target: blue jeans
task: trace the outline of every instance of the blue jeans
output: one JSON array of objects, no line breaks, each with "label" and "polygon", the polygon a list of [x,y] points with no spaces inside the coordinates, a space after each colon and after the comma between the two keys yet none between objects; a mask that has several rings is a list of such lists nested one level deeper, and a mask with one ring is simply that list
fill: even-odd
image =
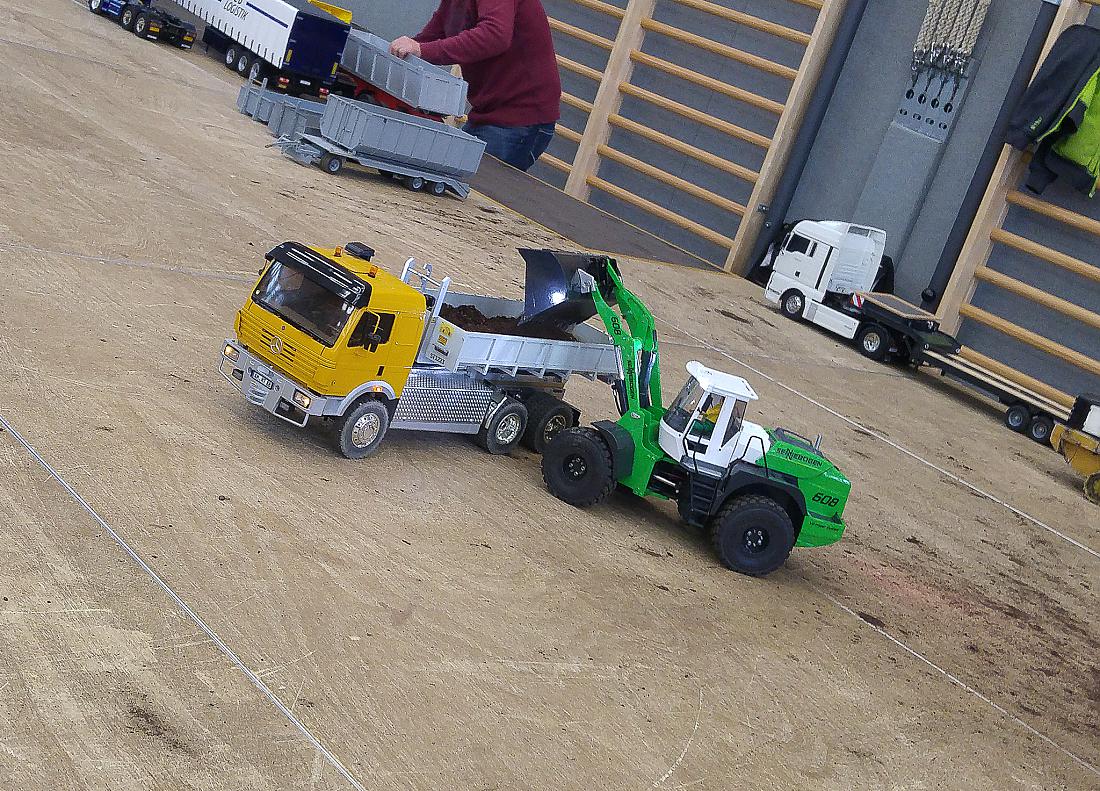
[{"label": "blue jeans", "polygon": [[522,127],[508,127],[467,123],[463,129],[468,133],[486,142],[486,153],[497,158],[514,167],[526,172],[546,150],[554,136],[555,124],[551,123]]}]

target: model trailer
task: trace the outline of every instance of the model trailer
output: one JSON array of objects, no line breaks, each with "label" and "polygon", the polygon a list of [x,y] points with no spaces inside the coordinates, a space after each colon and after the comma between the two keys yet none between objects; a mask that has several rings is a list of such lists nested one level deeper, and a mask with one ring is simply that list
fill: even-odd
[{"label": "model trailer", "polygon": [[185,49],[191,49],[197,35],[194,26],[152,4],[150,0],[88,0],[89,10],[94,13],[115,18],[120,26],[141,38],[153,41],[160,41]]},{"label": "model trailer", "polygon": [[861,354],[875,361],[899,360],[919,368],[927,366],[988,394],[1007,407],[1004,420],[1009,429],[1026,434],[1040,444],[1048,444],[1056,424],[1069,418],[1069,408],[988,368],[961,346],[957,339],[940,330],[937,316],[892,294],[893,267],[885,255],[886,232],[873,228],[834,221],[803,221],[794,225],[775,250],[764,297],[777,304],[787,318],[810,322],[843,338],[854,341]]}]

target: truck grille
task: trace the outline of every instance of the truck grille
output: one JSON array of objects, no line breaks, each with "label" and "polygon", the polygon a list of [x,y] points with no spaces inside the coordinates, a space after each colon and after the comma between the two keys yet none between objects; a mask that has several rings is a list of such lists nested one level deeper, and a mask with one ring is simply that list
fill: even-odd
[{"label": "truck grille", "polygon": [[240,341],[254,354],[307,387],[314,383],[318,368],[324,363],[319,355],[310,352],[280,336],[246,313],[242,313],[240,323]]}]

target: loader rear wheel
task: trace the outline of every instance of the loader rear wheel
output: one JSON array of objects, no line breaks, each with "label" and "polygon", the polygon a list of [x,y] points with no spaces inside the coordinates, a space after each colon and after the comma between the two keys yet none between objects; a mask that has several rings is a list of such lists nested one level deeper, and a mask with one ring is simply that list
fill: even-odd
[{"label": "loader rear wheel", "polygon": [[805,308],[805,298],[803,294],[797,290],[791,289],[784,293],[780,300],[780,309],[784,316],[793,320],[798,320],[802,318]]},{"label": "loader rear wheel", "polygon": [[553,438],[563,430],[575,426],[575,412],[569,405],[554,396],[544,393],[536,393],[527,400],[528,422],[522,441],[526,448],[541,454]]},{"label": "loader rear wheel", "polygon": [[1031,420],[1031,411],[1025,406],[1021,404],[1017,404],[1010,407],[1005,414],[1005,423],[1008,428],[1018,433],[1024,433],[1028,426]]},{"label": "loader rear wheel", "polygon": [[1045,445],[1049,444],[1052,433],[1054,429],[1054,420],[1048,416],[1040,414],[1033,418],[1027,428],[1027,436],[1034,441],[1040,444]]},{"label": "loader rear wheel", "polygon": [[330,174],[335,174],[341,171],[344,165],[344,159],[337,155],[327,153],[322,156],[320,163],[320,168]]},{"label": "loader rear wheel", "polygon": [[352,409],[339,420],[338,447],[342,454],[349,459],[357,460],[365,458],[373,454],[381,443],[389,426],[389,413],[384,404],[373,399],[362,403]]},{"label": "loader rear wheel", "polygon": [[476,436],[477,443],[494,455],[507,455],[518,445],[524,433],[528,419],[528,409],[520,402],[509,398],[491,417],[487,425],[483,426]]},{"label": "loader rear wheel", "polygon": [[1087,498],[1093,503],[1100,504],[1100,473],[1096,473],[1086,479],[1084,486],[1084,492]]},{"label": "loader rear wheel", "polygon": [[795,539],[794,527],[790,516],[782,506],[771,498],[761,495],[748,495],[732,499],[720,510],[711,523],[711,540],[720,560],[727,567],[735,571],[752,576],[764,576],[780,568],[786,561],[793,547]]},{"label": "loader rear wheel", "polygon": [[890,336],[888,331],[876,324],[869,324],[862,328],[857,337],[857,344],[860,352],[866,357],[877,362],[884,362],[890,347]]},{"label": "loader rear wheel", "polygon": [[611,452],[606,442],[597,430],[589,427],[577,428],[570,427],[560,431],[545,448],[542,461],[543,478],[549,490],[554,496],[571,505],[582,508],[596,505],[606,500],[615,489],[616,483]]},{"label": "loader rear wheel", "polygon": [[133,31],[135,27],[135,21],[136,13],[133,7],[127,6],[122,12],[118,20],[118,24],[124,29],[128,31]]}]

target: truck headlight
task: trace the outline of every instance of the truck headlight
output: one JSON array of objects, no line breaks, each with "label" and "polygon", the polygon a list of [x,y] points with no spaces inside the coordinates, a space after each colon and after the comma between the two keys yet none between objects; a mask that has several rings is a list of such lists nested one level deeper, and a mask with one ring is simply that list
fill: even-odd
[{"label": "truck headlight", "polygon": [[311,397],[299,391],[296,391],[293,396],[294,402],[303,409],[308,409],[312,402]]},{"label": "truck headlight", "polygon": [[235,362],[239,360],[240,354],[238,350],[231,344],[226,344],[223,353],[225,357]]}]

